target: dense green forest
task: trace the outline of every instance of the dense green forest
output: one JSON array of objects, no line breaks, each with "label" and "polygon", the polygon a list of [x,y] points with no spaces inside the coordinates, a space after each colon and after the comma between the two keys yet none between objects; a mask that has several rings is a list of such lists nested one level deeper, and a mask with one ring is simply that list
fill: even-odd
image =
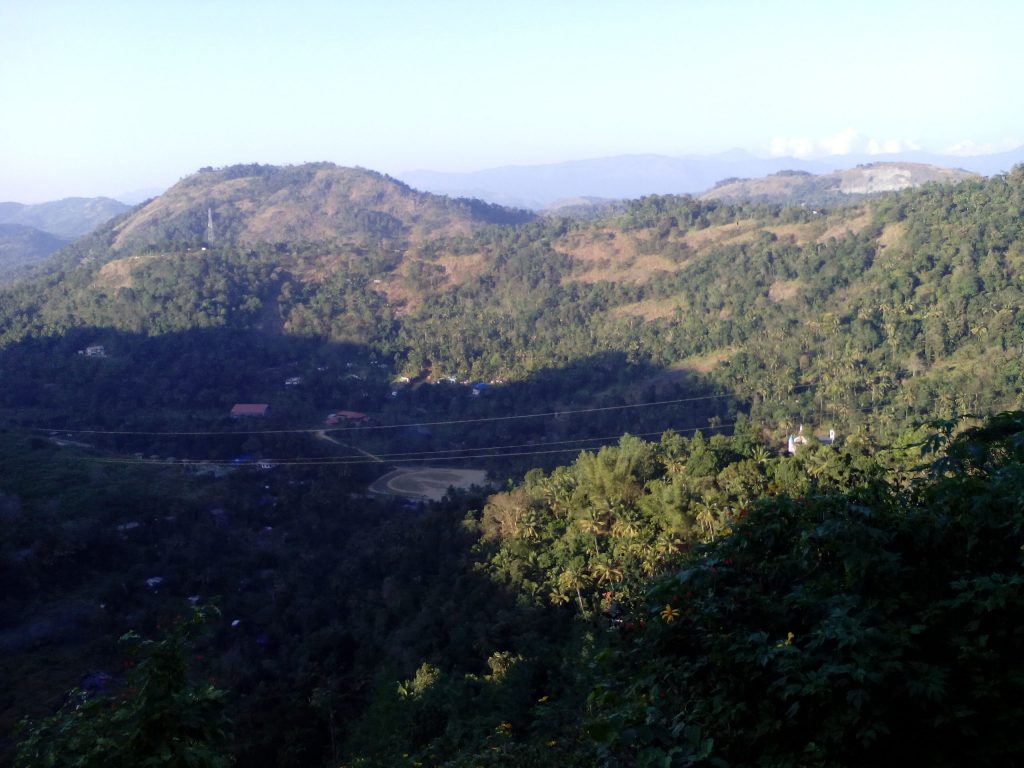
[{"label": "dense green forest", "polygon": [[[65,249],[39,274],[0,292],[0,669],[0,758],[18,765],[495,766],[870,765],[891,759],[937,765],[1018,763],[1023,745],[1014,732],[1021,692],[1022,419],[1024,172],[920,188],[827,210],[653,196],[611,207],[599,218],[546,217],[418,193],[377,173],[319,165],[206,169]],[[486,469],[493,487],[452,492],[431,505],[367,492],[390,467],[426,464]],[[230,419],[233,403],[269,403],[265,419]],[[326,425],[324,416],[341,409],[366,415],[356,424]]]},{"label": "dense green forest", "polygon": [[801,421],[891,432],[911,420],[1014,407],[1018,400],[1022,337],[1020,266],[1024,245],[1020,215],[1024,178],[1018,169],[1006,176],[902,192],[837,212],[695,201],[687,197],[651,197],[632,202],[616,218],[591,223],[559,218],[498,226],[479,219],[474,232],[425,238],[364,221],[358,243],[318,242],[203,245],[204,226],[182,235],[175,226],[163,233],[165,242],[129,256],[113,245],[123,233],[140,229],[130,216],[71,248],[51,276],[9,289],[0,303],[0,328],[7,343],[54,344],[77,328],[77,337],[118,347],[122,363],[138,366],[143,339],[205,329],[258,333],[271,346],[280,337],[363,345],[388,364],[395,374],[477,380],[524,381],[607,352],[647,370],[615,372],[611,378],[633,399],[686,390],[672,385],[689,378],[737,396],[758,421],[786,431]]},{"label": "dense green forest", "polygon": [[[6,674],[19,683],[6,690],[4,708],[38,713],[22,733],[17,765],[97,764],[136,765],[156,754],[192,754],[197,764],[294,765],[527,765],[541,759],[563,765],[867,765],[896,755],[937,765],[1016,762],[1024,748],[1014,728],[1022,690],[1021,578],[1024,418],[1017,412],[968,428],[949,422],[882,448],[855,439],[776,457],[749,427],[708,439],[667,433],[656,443],[629,437],[550,472],[532,471],[521,484],[488,499],[454,498],[419,514],[345,493],[353,481],[318,472],[183,481],[164,467],[141,479],[135,469],[98,465],[44,443],[8,446],[20,479],[3,501],[9,532],[4,591],[10,617],[19,608],[35,617],[32,630],[4,631]],[[44,716],[61,681],[77,689],[55,715]],[[126,621],[139,632],[116,641]]]}]

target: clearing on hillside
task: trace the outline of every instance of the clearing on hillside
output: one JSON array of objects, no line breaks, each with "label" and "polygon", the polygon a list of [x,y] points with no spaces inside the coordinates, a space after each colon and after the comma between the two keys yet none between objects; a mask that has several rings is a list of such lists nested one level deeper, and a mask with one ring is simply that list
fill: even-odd
[{"label": "clearing on hillside", "polygon": [[486,486],[486,471],[480,470],[445,468],[399,468],[377,479],[367,490],[372,494],[397,496],[408,499],[438,501],[442,499],[450,487],[463,490],[475,486]]}]

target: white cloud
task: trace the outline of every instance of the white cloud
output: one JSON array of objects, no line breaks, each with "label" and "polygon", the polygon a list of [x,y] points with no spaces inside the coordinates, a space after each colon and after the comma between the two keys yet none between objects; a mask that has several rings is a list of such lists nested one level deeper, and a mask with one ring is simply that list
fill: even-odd
[{"label": "white cloud", "polygon": [[816,153],[816,149],[814,140],[806,138],[792,138],[776,137],[772,139],[770,146],[770,152],[772,156],[801,158],[802,159],[813,157]]},{"label": "white cloud", "polygon": [[914,140],[898,138],[893,138],[881,140],[872,138],[868,140],[865,147],[865,151],[870,155],[889,154],[894,154],[903,152],[921,150],[920,145]]},{"label": "white cloud", "polygon": [[1015,138],[1007,138],[1000,141],[983,143],[978,143],[971,139],[964,139],[949,147],[944,148],[941,152],[945,154],[963,156],[969,156],[998,153],[1013,149],[1024,143]]},{"label": "white cloud", "polygon": [[860,140],[860,136],[859,132],[852,128],[848,128],[833,136],[819,140],[819,145],[823,148],[826,155],[847,155],[853,153],[859,145]]},{"label": "white cloud", "polygon": [[850,126],[834,135],[821,138],[797,137],[776,137],[771,140],[769,147],[770,155],[778,157],[788,156],[803,159],[856,154],[889,154],[921,149],[920,145],[914,140],[901,138],[882,138],[866,137]]}]

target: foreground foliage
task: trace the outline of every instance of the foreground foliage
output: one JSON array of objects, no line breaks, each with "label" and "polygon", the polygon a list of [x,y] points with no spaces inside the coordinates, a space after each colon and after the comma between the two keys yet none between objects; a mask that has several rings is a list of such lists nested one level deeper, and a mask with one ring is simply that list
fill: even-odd
[{"label": "foreground foliage", "polygon": [[[932,765],[1015,764],[1024,758],[1024,741],[1014,727],[1023,715],[1024,655],[1022,548],[1024,544],[1024,413],[1009,413],[962,431],[953,421],[882,451],[858,440],[804,447],[793,457],[771,455],[754,430],[691,440],[667,433],[657,444],[631,438],[547,474],[539,471],[468,516],[455,500],[418,520],[408,518],[373,545],[389,565],[337,571],[326,589],[308,591],[316,579],[297,562],[279,575],[273,606],[259,622],[275,637],[251,641],[224,625],[205,651],[229,692],[189,682],[177,628],[169,639],[141,644],[142,660],[116,691],[96,698],[73,694],[63,709],[29,729],[19,751],[19,766],[66,765],[223,764],[231,751],[246,765],[447,766],[525,766],[540,763],[574,766],[877,765],[893,760]],[[309,564],[320,572],[338,535],[321,526],[322,551]],[[346,547],[351,556],[371,542],[357,535]]]},{"label": "foreground foliage", "polygon": [[[918,446],[923,452],[939,446],[942,452],[909,483],[878,477],[847,488],[809,488],[807,494],[764,497],[736,510],[728,531],[678,557],[674,568],[650,582],[645,599],[627,613],[615,612],[597,596],[576,605],[580,631],[560,650],[565,656],[519,660],[520,667],[534,670],[533,706],[511,707],[474,694],[439,670],[420,670],[407,693],[393,700],[401,721],[421,722],[431,711],[434,733],[401,745],[410,765],[529,765],[539,760],[569,765],[646,766],[736,765],[815,766],[876,765],[893,761],[926,765],[1015,764],[1024,756],[1024,741],[1014,726],[1023,715],[1024,653],[1022,546],[1024,539],[1024,414],[1006,414],[951,438],[949,430]],[[509,553],[524,536],[516,531],[491,558],[492,568],[509,569]],[[563,546],[551,538],[528,560],[558,562]],[[536,591],[525,577],[518,582],[526,597]],[[622,584],[640,577],[627,567]],[[352,764],[385,765],[385,759]],[[548,566],[556,583],[560,568]]]},{"label": "foreground foliage", "polygon": [[204,612],[197,612],[188,620],[177,621],[170,634],[159,640],[144,640],[132,633],[121,639],[130,651],[124,687],[114,695],[91,696],[79,690],[72,691],[62,708],[54,715],[38,723],[22,723],[29,732],[21,744],[14,762],[16,768],[45,768],[63,766],[82,768],[137,768],[141,766],[220,768],[233,764],[228,752],[224,715],[224,693],[210,684],[193,683],[188,674],[185,643],[204,620]]}]

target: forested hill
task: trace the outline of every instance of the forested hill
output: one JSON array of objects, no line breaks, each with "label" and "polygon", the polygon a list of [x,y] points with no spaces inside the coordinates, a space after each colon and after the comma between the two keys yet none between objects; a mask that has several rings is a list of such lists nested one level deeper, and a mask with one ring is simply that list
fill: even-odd
[{"label": "forested hill", "polygon": [[28,226],[0,223],[0,284],[7,282],[19,273],[40,262],[66,245],[66,241],[44,231]]},{"label": "forested hill", "polygon": [[266,243],[339,242],[365,243],[386,240],[401,244],[446,235],[471,233],[486,223],[513,223],[531,218],[529,214],[470,200],[455,200],[412,190],[401,182],[368,170],[318,163],[295,166],[237,165],[219,169],[207,168],[187,177],[113,227],[111,247],[114,252],[126,253],[183,242],[222,245]]},{"label": "forested hill", "polygon": [[[252,166],[203,171],[67,249],[49,273],[0,292],[0,681],[0,762],[16,753],[16,766],[185,764],[283,767],[656,766],[1022,765],[1022,631],[1024,415],[992,413],[1024,406],[1024,171],[879,195],[847,207],[815,208],[650,195],[591,219],[537,218],[477,203],[420,195],[376,173],[320,165],[286,169]],[[426,507],[373,491],[390,467],[418,465],[487,469],[503,493],[453,492]],[[234,404],[268,404],[258,419],[231,419]],[[33,720],[5,741],[23,714]]]},{"label": "forested hill", "polygon": [[73,240],[87,234],[116,216],[130,209],[128,205],[109,198],[66,198],[61,200],[29,205],[11,202],[0,203],[0,284],[4,284],[29,274],[31,270]]},{"label": "forested hill", "polygon": [[[199,173],[65,253],[66,269],[0,295],[0,335],[7,343],[22,338],[59,337],[73,329],[150,335],[211,328],[362,344],[411,378],[427,374],[517,382],[553,369],[566,370],[600,354],[621,355],[638,378],[624,396],[650,399],[694,375],[727,389],[772,420],[826,414],[848,426],[1015,405],[1019,393],[1024,263],[1024,172],[898,192],[834,210],[695,200],[687,196],[653,196],[630,202],[604,219],[588,221],[554,218],[522,222],[516,211],[423,195],[371,172],[315,165],[284,169],[248,166]],[[800,386],[815,388],[802,399],[792,396]]]}]

